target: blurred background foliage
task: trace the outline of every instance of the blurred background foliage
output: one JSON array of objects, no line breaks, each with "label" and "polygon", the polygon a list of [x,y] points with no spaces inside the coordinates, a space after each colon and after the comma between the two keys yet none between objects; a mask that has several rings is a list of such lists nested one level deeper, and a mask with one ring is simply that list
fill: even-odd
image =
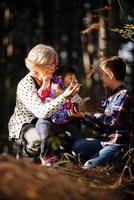
[{"label": "blurred background foliage", "polygon": [[122,29],[127,24],[131,24],[133,28],[134,20],[134,0],[52,0],[25,0],[21,1],[15,0],[0,0],[0,80],[0,135],[1,151],[7,151],[8,131],[8,121],[13,111],[15,104],[16,90],[17,84],[22,77],[27,73],[27,70],[24,63],[24,59],[31,48],[39,43],[44,43],[53,46],[57,51],[59,55],[59,65],[71,65],[75,67],[78,73],[78,78],[82,85],[80,92],[82,96],[91,96],[91,101],[87,106],[87,110],[96,110],[98,100],[104,93],[102,86],[97,75],[90,78],[90,71],[93,66],[98,67],[101,60],[108,56],[119,55],[127,62],[127,67],[126,86],[134,93],[134,44],[133,33],[124,39],[119,31],[115,31],[113,30]]}]

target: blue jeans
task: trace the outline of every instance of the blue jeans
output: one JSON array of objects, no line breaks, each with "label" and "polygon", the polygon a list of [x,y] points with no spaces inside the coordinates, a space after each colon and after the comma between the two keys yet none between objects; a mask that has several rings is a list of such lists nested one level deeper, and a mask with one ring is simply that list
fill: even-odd
[{"label": "blue jeans", "polygon": [[108,145],[104,147],[102,145],[100,140],[91,138],[85,138],[80,140],[75,143],[72,149],[73,154],[77,155],[78,156],[87,160],[85,164],[83,165],[88,165],[89,167],[93,167],[101,165],[104,165],[108,163],[112,163],[112,162],[116,156],[120,151],[121,150],[121,146],[115,145]]}]

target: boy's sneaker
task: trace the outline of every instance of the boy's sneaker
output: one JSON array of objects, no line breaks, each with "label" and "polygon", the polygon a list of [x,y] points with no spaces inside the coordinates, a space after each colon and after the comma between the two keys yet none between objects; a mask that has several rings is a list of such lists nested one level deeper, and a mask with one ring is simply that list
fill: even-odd
[{"label": "boy's sneaker", "polygon": [[50,156],[46,156],[40,157],[41,163],[43,166],[52,166],[56,165],[59,161],[59,158],[55,155],[52,156],[51,154]]}]

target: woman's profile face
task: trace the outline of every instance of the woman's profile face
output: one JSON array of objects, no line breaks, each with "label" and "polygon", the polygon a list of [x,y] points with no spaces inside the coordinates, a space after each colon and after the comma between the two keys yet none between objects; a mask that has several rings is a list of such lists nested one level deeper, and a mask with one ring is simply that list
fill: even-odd
[{"label": "woman's profile face", "polygon": [[41,76],[37,78],[39,78],[50,77],[51,79],[55,71],[56,67],[55,63],[51,62],[49,63],[44,64],[36,65],[35,70],[37,75],[38,73],[38,76]]}]

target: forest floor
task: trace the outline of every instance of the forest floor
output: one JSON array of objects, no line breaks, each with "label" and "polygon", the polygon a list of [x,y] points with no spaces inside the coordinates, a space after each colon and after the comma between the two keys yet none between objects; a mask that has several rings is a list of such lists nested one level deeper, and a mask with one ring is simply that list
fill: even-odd
[{"label": "forest floor", "polygon": [[13,156],[7,155],[0,155],[0,200],[63,200],[114,200],[130,200],[134,199],[134,178],[127,175],[122,177],[120,173],[116,171],[109,167],[102,167],[91,169],[86,170],[77,165],[73,163],[68,161],[60,166],[54,168],[50,167],[44,167],[38,164],[35,164],[29,161],[23,160],[16,160]]}]

